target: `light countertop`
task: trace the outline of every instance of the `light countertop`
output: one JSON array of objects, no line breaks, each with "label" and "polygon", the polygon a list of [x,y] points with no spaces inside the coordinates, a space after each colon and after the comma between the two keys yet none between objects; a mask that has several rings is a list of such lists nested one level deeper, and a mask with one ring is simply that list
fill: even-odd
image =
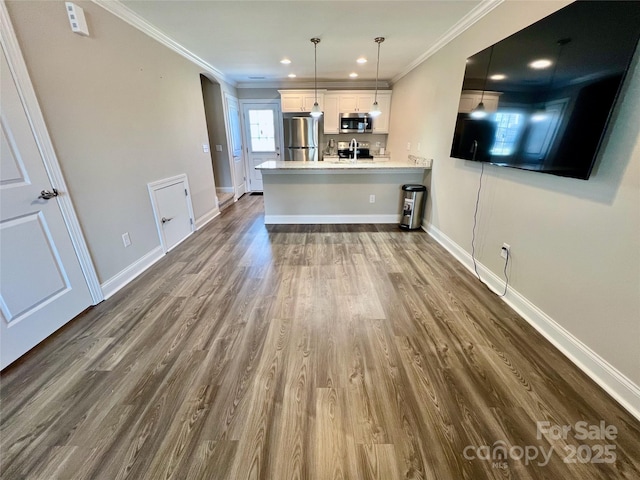
[{"label": "light countertop", "polygon": [[396,171],[399,173],[402,171],[412,172],[428,170],[428,167],[410,162],[384,161],[358,161],[354,163],[347,161],[326,160],[315,162],[293,161],[268,161],[258,165],[255,168],[263,173],[301,173],[305,172],[326,173],[368,173]]},{"label": "light countertop", "polygon": [[[390,156],[386,155],[375,155],[374,154],[373,159],[364,160],[370,162],[372,161],[375,162],[387,162],[391,161],[391,160]],[[323,160],[324,161],[334,162],[339,161],[347,161],[343,159],[342,160],[336,155],[324,155]],[[416,163],[414,162],[407,162],[410,163]]]}]

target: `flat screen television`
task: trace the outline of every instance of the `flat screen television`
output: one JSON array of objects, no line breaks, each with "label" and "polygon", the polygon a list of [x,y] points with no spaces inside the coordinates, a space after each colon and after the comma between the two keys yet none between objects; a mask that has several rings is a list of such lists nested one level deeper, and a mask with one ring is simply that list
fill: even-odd
[{"label": "flat screen television", "polygon": [[626,75],[629,69],[640,38],[640,1],[577,1],[467,59],[458,115],[452,145],[451,157],[588,180]]}]

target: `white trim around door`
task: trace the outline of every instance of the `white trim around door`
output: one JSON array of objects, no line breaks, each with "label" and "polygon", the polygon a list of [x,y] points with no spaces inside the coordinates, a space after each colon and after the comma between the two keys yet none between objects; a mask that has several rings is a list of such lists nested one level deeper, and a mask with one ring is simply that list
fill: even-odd
[{"label": "white trim around door", "polygon": [[60,194],[57,198],[62,214],[94,304],[100,303],[105,298],[84,237],[59,163],[50,137],[21,51],[4,0],[0,0],[0,41],[16,83],[25,111],[43,160],[48,175],[52,185]]},{"label": "white trim around door", "polygon": [[246,176],[248,180],[248,186],[247,190],[251,192],[263,192],[261,181],[257,189],[254,180],[255,176],[255,162],[252,162],[251,144],[250,133],[248,129],[245,108],[248,105],[254,105],[257,107],[270,107],[274,112],[274,120],[277,124],[275,129],[277,137],[276,154],[279,158],[283,158],[280,156],[283,151],[284,142],[283,137],[283,118],[279,99],[240,99],[239,102],[241,117],[241,128],[244,150],[244,159]]}]

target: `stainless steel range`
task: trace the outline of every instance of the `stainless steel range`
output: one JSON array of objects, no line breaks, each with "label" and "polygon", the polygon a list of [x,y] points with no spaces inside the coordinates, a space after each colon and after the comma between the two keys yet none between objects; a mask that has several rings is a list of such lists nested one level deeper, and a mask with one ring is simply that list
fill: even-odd
[{"label": "stainless steel range", "polygon": [[[339,158],[350,159],[354,157],[354,152],[352,147],[350,151],[350,142],[338,142],[338,150],[337,150]],[[370,146],[369,142],[357,142],[357,158],[366,159],[373,159],[373,157],[370,153]]]}]

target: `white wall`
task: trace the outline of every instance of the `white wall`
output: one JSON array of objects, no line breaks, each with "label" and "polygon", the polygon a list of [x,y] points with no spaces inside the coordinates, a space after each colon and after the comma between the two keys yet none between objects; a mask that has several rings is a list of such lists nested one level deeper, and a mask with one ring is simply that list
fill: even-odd
[{"label": "white wall", "polygon": [[280,95],[277,88],[237,88],[237,95],[234,95],[239,99],[263,99],[261,100],[269,99],[280,100]]},{"label": "white wall", "polygon": [[[512,245],[511,286],[635,384],[640,385],[640,357],[638,351],[640,336],[640,121],[640,69],[636,57],[633,70],[627,80],[606,141],[590,179],[585,181],[486,165],[480,206],[476,251],[478,260],[498,276],[502,275],[503,260],[498,255],[503,241]],[[465,250],[471,253],[471,236],[480,165],[449,157],[466,58],[560,8],[569,2],[528,2],[525,9],[520,2],[505,2],[393,86],[392,122],[388,148],[393,152],[402,151],[408,142],[421,142],[423,155],[434,158],[426,220]]]},{"label": "white wall", "polygon": [[[188,174],[195,218],[211,216],[215,208],[215,192],[210,153],[203,153],[202,144],[208,143],[199,68],[91,2],[77,2],[85,11],[91,36],[84,37],[71,32],[63,1],[58,1],[6,2],[32,81],[100,280],[104,283],[160,245],[146,186],[149,182],[182,173]],[[132,245],[125,249],[120,236],[129,231]]]}]

